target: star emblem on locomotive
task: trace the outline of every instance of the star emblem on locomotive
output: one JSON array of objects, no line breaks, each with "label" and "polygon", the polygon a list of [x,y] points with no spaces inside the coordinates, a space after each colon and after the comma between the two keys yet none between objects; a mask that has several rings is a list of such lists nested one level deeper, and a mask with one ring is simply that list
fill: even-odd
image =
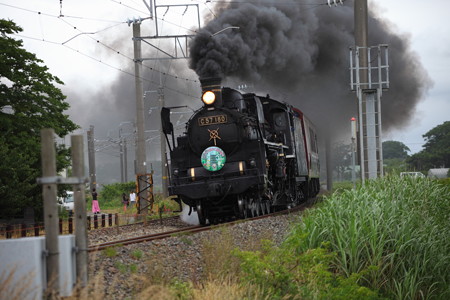
[{"label": "star emblem on locomotive", "polygon": [[209,134],[210,132],[210,137],[209,141],[214,140],[214,144],[215,146],[217,145],[216,142],[217,139],[221,139],[218,132],[219,130],[219,128],[215,129],[217,130],[212,130],[208,129]]}]

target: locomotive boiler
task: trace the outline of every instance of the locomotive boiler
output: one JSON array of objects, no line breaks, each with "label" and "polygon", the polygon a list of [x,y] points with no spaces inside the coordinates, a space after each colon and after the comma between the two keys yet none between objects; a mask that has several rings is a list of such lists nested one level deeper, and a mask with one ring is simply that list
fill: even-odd
[{"label": "locomotive boiler", "polygon": [[200,224],[215,223],[228,218],[244,218],[266,214],[279,209],[295,206],[319,193],[319,163],[316,131],[313,125],[300,110],[288,104],[272,99],[268,95],[264,97],[249,93],[244,94],[234,89],[221,86],[220,79],[201,79],[203,106],[193,114],[187,123],[185,132],[175,140],[173,126],[170,122],[170,108],[165,108],[161,111],[164,132],[168,141],[168,135],[172,135],[172,146],[169,142],[169,194],[174,195],[197,213]]}]

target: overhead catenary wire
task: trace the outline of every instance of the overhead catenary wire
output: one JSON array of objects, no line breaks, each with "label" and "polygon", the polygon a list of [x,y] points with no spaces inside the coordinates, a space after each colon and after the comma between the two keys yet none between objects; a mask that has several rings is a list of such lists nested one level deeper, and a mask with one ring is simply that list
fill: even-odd
[{"label": "overhead catenary wire", "polygon": [[[172,25],[178,27],[179,27],[187,31],[194,32],[192,33],[197,33],[197,30],[194,30],[190,28],[182,26],[170,21],[166,20],[163,18],[157,17],[157,19]],[[134,10],[143,14],[143,15],[147,15],[148,13],[132,7],[122,3],[121,1],[113,0],[109,0],[111,1],[118,4],[123,5],[123,6]]]},{"label": "overhead catenary wire", "polygon": [[[88,58],[123,73],[132,77],[136,77],[134,73],[129,72],[121,68],[119,68],[88,54],[67,45],[62,45],[60,42],[56,42],[48,40],[32,37],[27,36],[19,34],[13,34],[18,37],[30,39],[38,41],[62,46],[68,49]],[[174,92],[179,94],[185,96],[195,99],[199,98],[198,97],[181,91],[177,89],[166,86],[167,89]],[[160,83],[155,81],[141,76],[140,78],[144,81],[152,83],[156,85]],[[164,72],[160,72],[164,75],[167,74]],[[178,80],[183,78],[177,77]],[[184,79],[187,81],[190,79]]]},{"label": "overhead catenary wire", "polygon": [[[8,4],[0,3],[2,5],[25,11],[32,13],[36,13],[42,16],[46,16],[58,19],[79,32],[80,33],[62,43],[57,42],[45,39],[42,28],[42,37],[41,39],[18,34],[15,35],[22,37],[44,42],[63,46],[77,53],[96,61],[130,76],[134,76],[135,75],[120,68],[114,66],[104,61],[77,49],[76,49],[65,44],[80,35],[85,35],[100,45],[115,53],[116,54],[133,61],[133,59],[120,51],[104,43],[99,39],[94,38],[92,35],[102,32],[126,23],[127,22],[108,20],[78,16],[60,16],[43,12],[28,9]],[[86,32],[81,30],[67,21],[67,18],[71,18],[83,20],[90,20],[106,22],[114,22],[115,24],[93,32]],[[143,67],[152,71],[153,72],[157,72],[166,77],[165,80],[169,77],[187,82],[191,82],[198,83],[198,81],[193,79],[185,78],[159,70],[154,67],[151,67],[143,63]],[[168,21],[163,18],[158,18],[165,22],[181,28],[195,32],[196,31]],[[190,95],[169,87],[165,87],[168,89],[183,95],[197,99],[197,97]],[[118,1],[110,0],[111,1],[142,13],[144,12]],[[327,3],[315,4],[298,2],[294,4],[305,5],[313,5],[318,6],[327,5]],[[217,1],[212,1],[213,2],[245,3],[242,1],[231,0],[229,1]],[[144,81],[158,85],[160,85],[151,79],[142,78]],[[288,4],[290,3],[280,1],[276,4]],[[250,3],[253,1],[245,1]]]},{"label": "overhead catenary wire", "polygon": [[71,18],[83,20],[96,21],[100,22],[119,23],[124,23],[123,21],[111,20],[102,19],[96,18],[91,18],[79,16],[63,15],[65,16],[51,14],[39,11],[28,9],[21,7],[4,3],[0,3],[0,5],[1,5],[16,9],[32,13],[35,13],[39,15],[56,18]]},{"label": "overhead catenary wire", "polygon": [[[310,3],[310,1],[283,1],[278,0],[277,2],[276,0],[276,5],[297,6],[315,6],[320,5],[318,6],[328,5],[328,2],[324,2],[323,0],[320,1],[320,3]],[[257,0],[253,1],[249,0],[212,0],[207,2],[216,3],[228,3],[247,4],[264,4],[264,1]],[[267,4],[273,4],[272,1],[267,1]],[[343,0],[344,3],[347,0]]]},{"label": "overhead catenary wire", "polygon": [[[128,23],[124,21],[110,21],[116,23],[116,24],[91,32],[86,32],[81,30],[76,26],[64,19],[71,16],[60,16],[33,10],[28,9],[8,4],[0,3],[0,5],[4,5],[10,7],[21,10],[58,19],[73,29],[78,31],[80,33],[61,43],[64,47],[66,42],[68,42],[81,35],[85,35],[89,36],[92,40],[113,52],[126,58],[133,61],[133,58],[125,55],[121,52],[107,45],[99,40],[94,38],[90,35],[96,34],[113,28],[120,25]],[[156,68],[147,66],[148,65],[143,64],[144,67],[154,72],[158,72],[165,76],[169,76],[173,78],[187,81],[198,82],[197,80],[182,77],[158,70]],[[51,41],[45,39],[42,32],[42,39],[34,38],[28,36],[22,35],[16,35],[23,37],[55,44],[61,44],[57,42]],[[83,17],[75,16],[71,17],[83,20],[96,20],[107,21],[107,20],[87,18]],[[90,57],[100,62],[105,63],[100,60]],[[78,49],[76,52],[81,53]],[[179,26],[173,23],[171,24]],[[112,0],[110,1],[117,2]]]},{"label": "overhead catenary wire", "polygon": [[144,15],[148,13],[144,11],[143,11],[131,6],[125,4],[120,1],[114,0],[110,0],[110,1],[123,6],[133,10],[140,13],[144,14]]}]

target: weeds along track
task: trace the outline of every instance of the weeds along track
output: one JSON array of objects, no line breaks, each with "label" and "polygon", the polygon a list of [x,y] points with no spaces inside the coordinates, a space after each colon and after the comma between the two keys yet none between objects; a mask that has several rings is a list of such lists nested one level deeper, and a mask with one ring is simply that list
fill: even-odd
[{"label": "weeds along track", "polygon": [[[159,232],[146,234],[143,235],[125,238],[119,238],[116,240],[109,241],[92,245],[87,248],[89,252],[101,251],[109,247],[116,247],[145,242],[162,239],[179,235],[187,235],[219,228],[225,226],[232,226],[244,222],[249,222],[262,219],[269,218],[281,215],[285,215],[297,212],[300,212],[306,209],[312,205],[313,201],[298,206],[294,208],[276,212],[271,214],[264,215],[251,218],[232,221],[216,225],[202,226],[199,225],[191,226],[180,221],[179,227],[174,230],[172,226],[166,225],[161,225]],[[159,226],[159,219],[158,222],[135,224],[135,227],[129,227],[135,234],[137,226],[140,226],[141,228]],[[120,226],[117,230],[125,230],[125,226]],[[111,234],[115,229],[110,229]]]}]

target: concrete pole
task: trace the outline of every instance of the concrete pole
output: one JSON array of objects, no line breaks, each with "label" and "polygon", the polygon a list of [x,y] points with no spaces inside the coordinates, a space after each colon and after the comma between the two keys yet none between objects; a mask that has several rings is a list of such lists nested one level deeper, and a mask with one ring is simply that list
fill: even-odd
[{"label": "concrete pole", "polygon": [[90,191],[91,193],[95,187],[96,189],[96,175],[95,154],[94,133],[94,127],[92,124],[89,131],[87,131],[88,151],[89,176],[90,180]]},{"label": "concrete pole", "polygon": [[[47,286],[49,294],[59,294],[59,262],[58,219],[57,194],[57,187],[56,182],[49,184],[43,184],[44,216],[44,223],[46,235],[45,239],[45,243],[47,254],[46,260],[47,274]],[[54,137],[54,129],[41,129],[41,149],[42,171],[42,177],[47,178],[56,177],[56,159]]]},{"label": "concrete pole", "polygon": [[[145,175],[147,171],[146,170],[145,132],[144,123],[144,104],[143,95],[142,72],[142,65],[141,42],[140,21],[138,21],[133,23],[133,34],[134,54],[135,76],[136,102],[136,129],[137,133],[136,144],[136,175]],[[142,192],[138,194],[139,200],[139,211],[144,214],[148,213],[147,205],[145,205],[147,200],[145,196],[147,193]],[[143,181],[139,179],[139,186],[141,187],[141,191],[148,186],[144,179]]]},{"label": "concrete pole", "polygon": [[[88,278],[88,257],[87,248],[88,244],[87,233],[87,226],[86,205],[84,184],[73,185],[74,197],[75,230],[75,243],[77,251],[76,254],[76,266],[77,282],[83,287],[87,286]],[[84,165],[83,138],[80,134],[71,136],[72,156],[73,176],[77,178],[84,178],[85,174]]]}]

